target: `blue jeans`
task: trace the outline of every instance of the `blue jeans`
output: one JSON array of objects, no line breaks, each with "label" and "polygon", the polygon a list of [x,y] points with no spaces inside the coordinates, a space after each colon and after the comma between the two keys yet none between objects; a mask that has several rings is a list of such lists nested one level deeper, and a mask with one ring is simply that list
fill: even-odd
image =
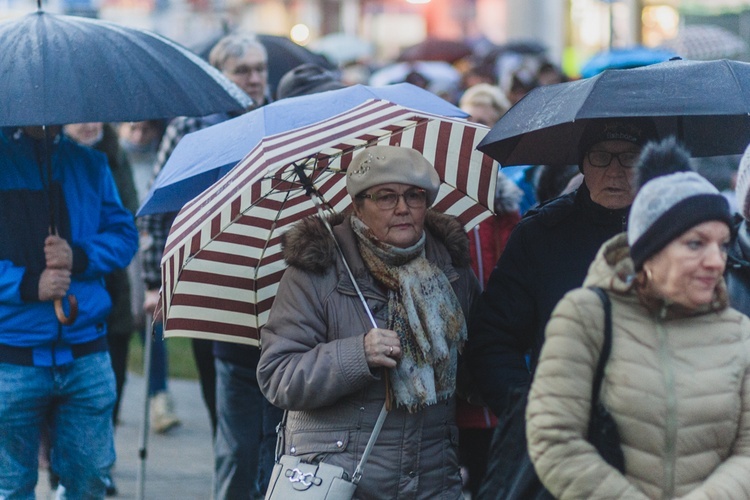
[{"label": "blue jeans", "polygon": [[261,393],[256,378],[255,370],[241,366],[216,358],[215,363],[217,378],[217,408],[218,424],[214,446],[215,461],[214,480],[214,496],[216,500],[254,499],[265,492],[274,463],[274,455],[276,440],[275,429],[284,412],[270,404]]},{"label": "blue jeans", "polygon": [[38,479],[38,459],[40,430],[43,425],[51,425],[51,468],[60,476],[60,482],[65,486],[67,498],[84,499],[100,499],[105,497],[105,478],[115,460],[112,417],[112,411],[116,397],[115,382],[108,351],[83,356],[63,365],[48,367],[25,366],[0,363],[0,498],[33,500],[35,486]]}]

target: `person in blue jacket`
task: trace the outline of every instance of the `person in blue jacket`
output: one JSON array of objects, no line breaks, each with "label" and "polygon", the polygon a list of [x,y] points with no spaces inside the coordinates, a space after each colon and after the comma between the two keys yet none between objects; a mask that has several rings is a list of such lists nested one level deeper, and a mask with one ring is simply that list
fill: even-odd
[{"label": "person in blue jacket", "polygon": [[[114,377],[107,348],[106,321],[112,305],[103,278],[114,270],[128,266],[137,249],[138,237],[132,215],[122,206],[104,154],[78,145],[61,135],[59,126],[41,127],[6,128],[0,130],[0,498],[33,498],[37,478],[40,431],[43,425],[50,425],[53,469],[58,473],[68,498],[104,498],[106,476],[115,458],[111,415],[116,395]],[[56,314],[54,302],[61,300],[72,323],[63,325]],[[72,312],[77,301],[77,316]]]}]

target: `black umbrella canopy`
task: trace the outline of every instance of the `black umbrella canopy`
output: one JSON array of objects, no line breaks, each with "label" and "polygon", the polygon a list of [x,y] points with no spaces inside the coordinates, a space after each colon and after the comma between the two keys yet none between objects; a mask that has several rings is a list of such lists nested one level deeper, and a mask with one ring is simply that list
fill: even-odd
[{"label": "black umbrella canopy", "polygon": [[674,60],[639,68],[606,71],[592,78],[536,88],[521,100],[502,117],[478,146],[479,150],[506,166],[532,164],[578,164],[578,142],[587,120],[623,117],[652,117],[661,136],[674,135],[687,146],[693,156],[700,157],[736,154],[742,153],[750,141],[750,63],[724,60],[708,61],[692,61]]},{"label": "black umbrella canopy", "polygon": [[184,115],[201,116],[217,112],[244,109],[253,103],[247,95],[220,73],[187,49],[166,38],[146,31],[129,28],[113,23],[94,19],[51,14],[40,10],[17,19],[0,23],[0,126],[44,125],[99,121],[135,121]]}]

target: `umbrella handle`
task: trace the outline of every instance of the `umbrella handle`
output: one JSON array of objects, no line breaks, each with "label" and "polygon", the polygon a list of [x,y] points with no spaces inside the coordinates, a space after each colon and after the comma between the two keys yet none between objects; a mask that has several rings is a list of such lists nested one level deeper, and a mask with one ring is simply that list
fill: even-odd
[{"label": "umbrella handle", "polygon": [[67,296],[70,307],[70,315],[66,316],[63,306],[62,299],[55,299],[54,302],[55,311],[58,321],[63,325],[67,326],[73,324],[77,318],[78,310],[78,305],[77,298],[72,293]]}]

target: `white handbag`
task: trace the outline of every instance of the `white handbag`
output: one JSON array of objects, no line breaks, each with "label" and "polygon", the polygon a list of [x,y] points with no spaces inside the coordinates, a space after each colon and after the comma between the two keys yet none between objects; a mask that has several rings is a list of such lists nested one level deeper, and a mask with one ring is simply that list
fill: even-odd
[{"label": "white handbag", "polygon": [[283,439],[287,415],[286,411],[277,431],[277,443],[276,460],[264,500],[293,500],[297,499],[314,500],[351,500],[361,477],[364,466],[379,434],[387,413],[386,404],[382,408],[361,458],[351,478],[342,467],[330,465],[323,462],[315,463],[309,463],[290,455],[280,455],[284,448]]}]

